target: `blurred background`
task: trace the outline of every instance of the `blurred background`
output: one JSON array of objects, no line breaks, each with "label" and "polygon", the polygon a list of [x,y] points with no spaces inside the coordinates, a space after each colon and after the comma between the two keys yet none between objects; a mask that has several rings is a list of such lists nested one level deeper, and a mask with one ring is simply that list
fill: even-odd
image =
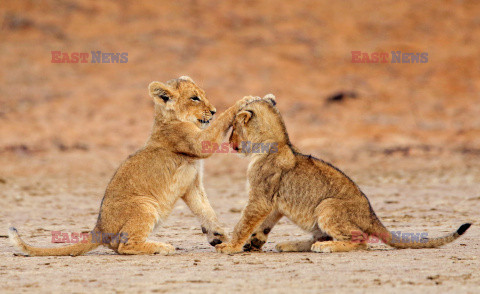
[{"label": "blurred background", "polygon": [[[403,162],[406,168],[423,160],[434,169],[442,164],[463,169],[462,177],[476,167],[480,153],[480,3],[475,1],[331,1],[109,1],[5,0],[0,2],[0,176],[59,175],[111,175],[121,160],[144,144],[149,134],[152,122],[153,104],[147,93],[147,86],[152,80],[164,81],[187,74],[205,89],[211,101],[221,112],[245,95],[275,94],[292,140],[302,150],[346,168],[395,169]],[[428,63],[352,63],[351,51],[386,52],[396,51],[428,53]],[[128,63],[91,64],[91,51],[128,52]],[[87,63],[52,63],[51,51],[90,53]],[[210,172],[223,171],[218,162],[244,162],[231,155],[220,154],[212,157],[207,167]]]}]

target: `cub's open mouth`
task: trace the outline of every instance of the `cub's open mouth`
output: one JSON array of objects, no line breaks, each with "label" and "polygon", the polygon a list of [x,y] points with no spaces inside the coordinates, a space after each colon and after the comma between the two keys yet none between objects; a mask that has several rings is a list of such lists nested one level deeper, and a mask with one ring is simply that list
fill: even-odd
[{"label": "cub's open mouth", "polygon": [[198,119],[198,121],[204,124],[208,124],[210,121],[211,120],[204,120]]}]

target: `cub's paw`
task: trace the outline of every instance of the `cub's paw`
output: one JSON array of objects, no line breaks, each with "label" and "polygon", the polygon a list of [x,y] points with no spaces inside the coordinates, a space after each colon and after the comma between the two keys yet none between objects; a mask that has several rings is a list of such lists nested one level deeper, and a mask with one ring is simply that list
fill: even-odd
[{"label": "cub's paw", "polygon": [[328,241],[324,242],[318,242],[314,243],[311,247],[311,251],[313,252],[322,253],[329,253],[333,252],[332,248],[332,244]]},{"label": "cub's paw", "polygon": [[219,227],[219,228],[212,230],[206,229],[206,228],[202,226],[201,229],[202,229],[202,233],[206,234],[208,243],[212,246],[215,246],[223,243],[228,242],[228,236],[223,229]]},{"label": "cub's paw", "polygon": [[266,243],[267,239],[267,236],[268,232],[270,231],[266,229],[267,234],[263,232],[256,232],[252,234],[250,238],[243,247],[244,252],[245,251],[261,251],[262,246]]},{"label": "cub's paw", "polygon": [[241,99],[246,103],[250,103],[264,99],[258,96],[245,96]]},{"label": "cub's paw", "polygon": [[157,247],[155,251],[155,254],[167,255],[171,254],[175,252],[175,247],[169,244],[163,243],[158,243]]},{"label": "cub's paw", "polygon": [[224,244],[219,244],[215,246],[217,252],[220,253],[230,254],[243,252],[242,248],[240,247],[235,247],[230,244],[230,243],[222,243]]},{"label": "cub's paw", "polygon": [[262,100],[262,98],[257,96],[245,96],[237,102],[237,107],[240,109],[244,107],[248,104],[257,101]]}]

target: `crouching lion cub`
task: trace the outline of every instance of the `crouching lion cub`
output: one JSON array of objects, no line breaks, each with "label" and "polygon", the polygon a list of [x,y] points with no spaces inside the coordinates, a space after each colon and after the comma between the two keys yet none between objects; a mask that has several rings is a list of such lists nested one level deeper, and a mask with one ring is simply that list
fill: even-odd
[{"label": "crouching lion cub", "polygon": [[107,187],[101,205],[96,225],[84,242],[57,248],[39,248],[28,245],[19,236],[16,228],[10,228],[9,235],[15,246],[30,256],[38,256],[81,255],[101,245],[107,246],[120,254],[167,254],[175,251],[172,245],[159,242],[146,241],[152,230],[168,217],[178,199],[182,198],[186,204],[200,220],[203,232],[212,246],[226,241],[226,236],[207,198],[202,181],[202,168],[201,159],[208,157],[212,154],[202,153],[202,142],[207,141],[219,143],[227,133],[237,112],[249,102],[259,98],[245,97],[223,113],[206,129],[217,109],[208,101],[203,90],[196,85],[190,77],[181,77],[165,83],[153,82],[149,85],[149,95],[153,98],[155,105],[154,122],[150,137],[143,148],[131,155],[120,165]]},{"label": "crouching lion cub", "polygon": [[[278,251],[345,252],[367,248],[366,236],[375,236],[394,248],[429,248],[441,246],[456,239],[470,227],[468,223],[463,225],[455,232],[441,238],[423,238],[413,242],[409,241],[405,242],[394,237],[383,225],[374,212],[367,198],[353,181],[335,167],[323,161],[299,152],[290,142],[283,119],[275,106],[274,96],[272,94],[268,99],[250,104],[238,113],[234,121],[230,142],[239,152],[251,157],[247,175],[250,186],[248,203],[244,209],[240,220],[235,227],[231,241],[216,246],[217,251],[223,253],[236,253],[245,250],[260,249],[267,239],[268,234],[281,217],[286,216],[298,226],[312,234],[311,240],[280,243],[276,247]],[[259,143],[264,153],[252,152],[252,146]]]}]

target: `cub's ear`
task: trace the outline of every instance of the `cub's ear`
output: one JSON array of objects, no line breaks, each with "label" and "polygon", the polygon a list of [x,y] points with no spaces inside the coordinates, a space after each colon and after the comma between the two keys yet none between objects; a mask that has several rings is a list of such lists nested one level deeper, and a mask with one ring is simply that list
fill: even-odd
[{"label": "cub's ear", "polygon": [[149,88],[149,94],[153,99],[156,103],[166,102],[172,99],[172,93],[169,87],[162,83],[157,81],[154,81],[149,84],[148,90]]},{"label": "cub's ear", "polygon": [[274,106],[276,106],[276,97],[272,94],[268,94],[264,96],[263,99],[264,100],[268,101],[269,102]]},{"label": "cub's ear", "polygon": [[246,125],[253,115],[253,112],[249,110],[244,110],[237,113],[236,118],[236,120],[244,125]]},{"label": "cub's ear", "polygon": [[188,76],[182,76],[178,78],[180,80],[189,81],[193,83],[195,83],[192,78],[191,78]]}]

